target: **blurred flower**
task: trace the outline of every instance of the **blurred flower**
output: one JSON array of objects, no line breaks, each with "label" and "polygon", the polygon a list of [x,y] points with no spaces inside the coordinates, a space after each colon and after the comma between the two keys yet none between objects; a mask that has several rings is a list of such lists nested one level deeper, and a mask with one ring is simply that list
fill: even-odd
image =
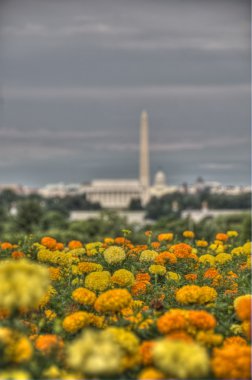
[{"label": "blurred flower", "polygon": [[167,280],[179,281],[181,278],[181,277],[178,273],[170,271],[169,270],[166,274],[166,276],[165,276]]},{"label": "blurred flower", "polygon": [[69,315],[64,318],[62,326],[63,326],[64,330],[70,333],[74,333],[83,328],[89,325],[91,321],[91,317],[89,313],[83,311],[79,311]]},{"label": "blurred flower", "polygon": [[194,238],[195,237],[195,233],[192,231],[187,230],[183,232],[183,236],[186,238]]},{"label": "blurred flower", "polygon": [[166,271],[166,268],[164,266],[156,264],[156,265],[154,264],[149,267],[149,271],[151,274],[164,275],[165,275]]},{"label": "blurred flower", "polygon": [[83,246],[82,242],[81,242],[77,240],[73,240],[68,243],[68,247],[70,250],[78,248],[82,248]]},{"label": "blurred flower", "polygon": [[217,293],[214,288],[212,288],[207,286],[199,287],[201,286],[191,285],[185,285],[176,292],[176,299],[178,303],[185,304],[197,303],[200,304],[206,304],[215,300],[217,296]]},{"label": "blurred flower", "polygon": [[244,295],[237,297],[234,301],[234,308],[237,316],[241,321],[250,320],[251,318],[251,312],[252,296],[249,294],[245,295]]},{"label": "blurred flower", "polygon": [[158,255],[159,254],[155,251],[151,250],[145,250],[141,252],[139,260],[141,262],[153,262],[156,258]]},{"label": "blurred flower", "polygon": [[85,288],[81,287],[76,289],[72,292],[72,299],[78,303],[83,305],[92,306],[96,300],[96,294],[93,292]]},{"label": "blurred flower", "polygon": [[134,275],[129,271],[125,269],[119,269],[113,273],[113,277],[112,275],[111,280],[114,284],[124,287],[125,287],[133,285],[133,284],[135,280]]},{"label": "blurred flower", "polygon": [[85,284],[86,288],[96,291],[102,291],[106,290],[109,286],[111,281],[111,276],[109,272],[107,271],[103,271],[99,272],[92,272],[87,275],[85,279]]},{"label": "blurred flower", "polygon": [[117,312],[129,306],[132,302],[132,298],[129,292],[125,289],[112,289],[114,290],[109,290],[101,294],[97,299],[95,303],[95,307],[96,311],[104,313],[109,312]]},{"label": "blurred flower", "polygon": [[112,264],[119,263],[126,259],[126,255],[124,249],[120,247],[114,246],[109,246],[104,252],[104,258],[107,263]]}]

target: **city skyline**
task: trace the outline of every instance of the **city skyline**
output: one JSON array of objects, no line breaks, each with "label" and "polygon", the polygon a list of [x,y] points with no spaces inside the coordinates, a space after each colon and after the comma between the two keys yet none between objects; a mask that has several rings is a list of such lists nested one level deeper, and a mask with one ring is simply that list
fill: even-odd
[{"label": "city skyline", "polygon": [[151,180],[159,167],[166,173],[168,184],[192,183],[198,176],[230,185],[250,185],[250,1],[241,0],[201,2],[196,0],[180,1],[143,1],[137,0],[133,3],[128,1],[103,0],[79,2],[51,1],[10,0],[1,4],[1,15],[0,42],[1,54],[0,85],[1,89],[0,122],[0,183],[19,183],[36,187],[49,183],[66,182],[86,182],[98,178],[133,178],[138,176],[138,129],[139,115],[144,108],[148,111],[150,127]]}]

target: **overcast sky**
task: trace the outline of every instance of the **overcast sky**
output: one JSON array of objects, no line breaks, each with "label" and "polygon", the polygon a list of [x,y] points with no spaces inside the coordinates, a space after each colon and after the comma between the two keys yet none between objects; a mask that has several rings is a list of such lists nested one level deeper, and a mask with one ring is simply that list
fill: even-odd
[{"label": "overcast sky", "polygon": [[0,114],[0,183],[21,183],[35,186],[53,182],[82,182],[97,178],[138,178],[138,166],[139,117],[142,110],[146,109],[149,115],[152,177],[158,168],[163,168],[169,184],[177,184],[187,181],[191,183],[200,175],[209,180],[216,180],[226,184],[250,184],[250,0],[102,0],[7,0],[0,3],[0,85],[1,91]]}]

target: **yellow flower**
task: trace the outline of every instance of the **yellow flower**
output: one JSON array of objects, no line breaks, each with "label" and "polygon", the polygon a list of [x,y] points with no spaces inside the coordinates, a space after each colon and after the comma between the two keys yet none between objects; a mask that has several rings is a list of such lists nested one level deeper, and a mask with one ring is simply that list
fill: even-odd
[{"label": "yellow flower", "polygon": [[93,292],[85,288],[81,287],[76,289],[72,292],[72,296],[73,300],[80,304],[89,306],[93,305],[96,299],[96,294]]},{"label": "yellow flower", "polygon": [[227,262],[232,260],[232,255],[230,254],[225,253],[222,253],[218,254],[215,258],[215,262],[221,264],[223,264]]},{"label": "yellow flower", "polygon": [[45,317],[50,321],[54,320],[57,316],[57,314],[51,310],[49,309],[48,309],[44,311]]},{"label": "yellow flower", "polygon": [[114,339],[118,344],[122,350],[123,350],[128,354],[135,355],[137,352],[139,348],[139,340],[137,336],[133,333],[124,329],[125,328],[119,327],[109,327],[105,330],[107,331],[113,335]]},{"label": "yellow flower", "polygon": [[183,236],[186,238],[194,238],[195,237],[195,233],[192,231],[187,230],[183,232]]},{"label": "yellow flower", "polygon": [[164,266],[160,265],[157,264],[157,265],[154,264],[149,267],[149,272],[152,274],[165,275],[166,271],[166,268]]},{"label": "yellow flower", "polygon": [[231,252],[232,255],[236,255],[238,256],[244,254],[244,250],[242,246],[234,248],[233,248]]},{"label": "yellow flower", "polygon": [[229,230],[231,231],[227,231],[228,238],[229,237],[237,237],[238,236],[238,232],[237,231]]},{"label": "yellow flower", "polygon": [[2,309],[13,310],[21,308],[27,308],[29,309],[37,307],[40,300],[46,293],[50,283],[48,270],[42,266],[25,260],[13,261],[6,260],[1,262],[0,271],[0,308]]},{"label": "yellow flower", "polygon": [[42,308],[47,305],[53,296],[57,294],[57,293],[56,289],[52,286],[49,286],[48,291],[46,293],[39,301],[38,307],[41,308]]},{"label": "yellow flower", "polygon": [[153,367],[147,367],[142,370],[138,376],[138,380],[165,380],[166,378],[165,374],[158,370]]},{"label": "yellow flower", "polygon": [[214,256],[209,254],[206,254],[199,257],[199,262],[204,264],[207,263],[211,265],[212,266],[214,266],[215,262],[215,258]]},{"label": "yellow flower", "polygon": [[103,313],[110,312],[117,312],[129,306],[132,302],[132,298],[129,292],[125,289],[112,289],[114,290],[109,290],[101,294],[97,299],[95,303],[95,309],[99,312]]},{"label": "yellow flower", "polygon": [[184,379],[201,378],[207,377],[210,367],[209,362],[209,358],[206,350],[201,346],[195,343],[191,343],[182,341],[170,340],[166,338],[161,340],[154,345],[153,350],[153,355],[154,363],[158,369],[162,371],[170,377],[175,377],[180,379]]},{"label": "yellow flower", "polygon": [[199,331],[196,337],[196,339],[198,342],[207,346],[217,346],[221,344],[223,340],[223,336],[220,334],[215,334],[213,331],[209,330],[207,331]]},{"label": "yellow flower", "polygon": [[76,339],[68,346],[67,359],[69,366],[82,372],[89,377],[100,376],[111,376],[122,372],[122,365],[123,353],[119,345],[114,340],[112,335],[106,331],[97,331],[85,330],[80,338]]},{"label": "yellow flower", "polygon": [[207,247],[208,246],[208,242],[204,240],[197,240],[196,243],[197,246],[200,247]]},{"label": "yellow flower", "polygon": [[63,321],[63,326],[64,330],[70,333],[74,333],[83,328],[89,325],[92,319],[91,320],[91,316],[89,313],[82,311],[78,311],[80,312],[76,312],[65,317]]},{"label": "yellow flower", "polygon": [[23,370],[15,369],[8,369],[10,370],[0,371],[0,380],[30,380],[31,378],[30,374],[27,372]]},{"label": "yellow flower", "polygon": [[98,291],[103,291],[107,289],[110,285],[111,280],[111,276],[109,272],[107,271],[104,271],[100,272],[92,272],[87,275],[85,279],[85,287],[91,290]]},{"label": "yellow flower", "polygon": [[206,304],[212,302],[216,299],[217,295],[217,293],[214,288],[212,288],[208,286],[204,286],[202,287],[194,285],[185,285],[176,292],[176,301],[182,304],[190,304],[194,303],[199,304]]},{"label": "yellow flower", "polygon": [[119,263],[123,261],[126,257],[126,255],[124,249],[120,247],[114,246],[110,246],[103,252],[104,258],[107,263],[112,264]]},{"label": "yellow flower", "polygon": [[88,273],[97,271],[101,271],[103,270],[103,266],[101,264],[90,262],[82,262],[78,263],[78,268],[79,272],[84,273]]},{"label": "yellow flower", "polygon": [[143,252],[142,250],[139,260],[141,262],[153,262],[156,258],[158,255],[159,254],[155,251],[151,250],[144,250]]},{"label": "yellow flower", "polygon": [[251,255],[251,242],[248,242],[244,244],[243,247],[244,253],[247,255]]},{"label": "yellow flower", "polygon": [[129,271],[125,269],[120,269],[116,271],[115,271],[111,279],[111,281],[115,284],[120,286],[125,287],[133,285],[133,284],[135,280],[134,275]]},{"label": "yellow flower", "polygon": [[0,343],[3,348],[3,356],[2,360],[6,363],[17,363],[15,364],[26,362],[31,359],[33,353],[33,349],[31,343],[27,337],[19,332],[14,330],[10,330],[9,328],[4,328],[0,328]]},{"label": "yellow flower", "polygon": [[168,280],[179,281],[181,278],[181,276],[175,272],[169,271],[168,271],[166,275],[166,279]]}]

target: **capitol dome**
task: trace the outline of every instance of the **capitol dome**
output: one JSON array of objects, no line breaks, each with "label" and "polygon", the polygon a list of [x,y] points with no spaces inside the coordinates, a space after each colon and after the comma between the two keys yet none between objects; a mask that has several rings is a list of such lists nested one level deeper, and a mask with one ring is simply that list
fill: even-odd
[{"label": "capitol dome", "polygon": [[154,182],[154,186],[157,187],[162,187],[166,186],[166,177],[165,173],[161,170],[159,170],[155,175]]}]

